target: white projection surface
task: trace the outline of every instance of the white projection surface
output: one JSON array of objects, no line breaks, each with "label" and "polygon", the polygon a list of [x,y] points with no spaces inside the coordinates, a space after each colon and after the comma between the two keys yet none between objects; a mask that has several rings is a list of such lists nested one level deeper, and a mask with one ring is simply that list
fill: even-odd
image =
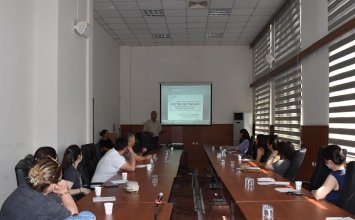
[{"label": "white projection surface", "polygon": [[175,83],[162,83],[160,91],[161,91],[160,97],[161,103],[161,124],[170,125],[211,125],[211,107],[212,101],[211,102],[212,83],[198,83],[194,84],[188,83],[183,83],[179,84]]}]

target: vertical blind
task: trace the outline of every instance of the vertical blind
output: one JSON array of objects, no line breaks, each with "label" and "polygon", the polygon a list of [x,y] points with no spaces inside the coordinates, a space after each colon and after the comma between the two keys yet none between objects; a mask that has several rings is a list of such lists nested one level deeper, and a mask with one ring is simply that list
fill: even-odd
[{"label": "vertical blind", "polygon": [[328,0],[328,27],[329,31],[331,31],[335,29],[340,25],[348,21],[355,16],[355,1],[353,0]]},{"label": "vertical blind", "polygon": [[337,144],[348,150],[348,156],[355,160],[355,29],[352,30],[331,44],[329,48],[329,143]]},{"label": "vertical blind", "polygon": [[300,0],[292,0],[287,4],[280,14],[276,16],[274,23],[274,36],[275,44],[274,42],[275,60],[276,64],[281,62],[298,52],[299,52],[301,43],[300,30]]},{"label": "vertical blind", "polygon": [[270,118],[270,83],[266,83],[266,84],[256,87],[254,91],[254,99],[255,129],[255,134],[269,134]]},{"label": "vertical blind", "polygon": [[266,55],[271,53],[270,31],[270,28],[264,32],[262,36],[258,41],[255,46],[253,51],[254,53],[254,57],[253,61],[254,67],[254,72],[255,76],[259,75],[263,73],[267,70],[269,70],[269,66],[267,62],[265,60]]},{"label": "vertical blind", "polygon": [[299,148],[300,144],[301,105],[302,103],[302,88],[301,67],[297,65],[290,68],[282,74],[275,78],[275,132],[281,140],[288,141],[294,144],[295,148]]}]

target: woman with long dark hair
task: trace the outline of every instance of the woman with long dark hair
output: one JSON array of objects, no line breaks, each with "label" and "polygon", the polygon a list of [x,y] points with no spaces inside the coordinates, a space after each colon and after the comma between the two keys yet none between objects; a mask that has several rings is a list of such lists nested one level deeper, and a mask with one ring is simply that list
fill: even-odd
[{"label": "woman with long dark hair", "polygon": [[66,150],[64,154],[62,162],[63,172],[63,179],[66,180],[68,187],[70,193],[77,202],[80,199],[85,195],[91,192],[89,188],[82,187],[82,184],[81,175],[77,168],[82,159],[82,153],[80,147],[76,145],[70,145]]},{"label": "woman with long dark hair", "polygon": [[245,155],[248,150],[250,141],[250,136],[247,130],[245,129],[241,129],[240,132],[240,136],[239,145],[238,143],[237,149],[241,155],[242,154]]},{"label": "woman with long dark hair", "polygon": [[268,153],[269,151],[267,141],[267,137],[266,135],[258,134],[255,142],[256,146],[256,150],[255,157],[254,159],[258,162],[259,162],[263,163],[267,161],[268,157]]},{"label": "woman with long dark hair", "polygon": [[345,178],[346,170],[344,165],[346,157],[343,153],[342,149],[337,145],[329,145],[321,152],[321,156],[324,160],[325,164],[331,171],[327,178],[321,187],[316,190],[313,190],[312,193],[317,200],[324,199],[335,204],[336,204],[345,186]]},{"label": "woman with long dark hair", "polygon": [[277,173],[282,176],[285,174],[289,167],[290,167],[292,158],[295,152],[294,148],[291,142],[287,141],[288,142],[281,141],[280,140],[272,150],[272,152],[265,166],[266,169],[274,170]]}]

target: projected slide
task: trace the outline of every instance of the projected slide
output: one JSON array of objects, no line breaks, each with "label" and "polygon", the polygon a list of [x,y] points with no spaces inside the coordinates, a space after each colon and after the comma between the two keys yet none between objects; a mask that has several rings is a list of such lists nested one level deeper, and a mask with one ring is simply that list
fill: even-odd
[{"label": "projected slide", "polygon": [[212,83],[162,83],[160,88],[161,94],[160,93],[161,107],[160,115],[161,117],[161,123],[167,125],[211,125],[211,111]]},{"label": "projected slide", "polygon": [[169,95],[168,98],[168,104],[169,108],[168,115],[168,120],[202,120],[203,112],[203,95],[195,94],[197,95]]}]

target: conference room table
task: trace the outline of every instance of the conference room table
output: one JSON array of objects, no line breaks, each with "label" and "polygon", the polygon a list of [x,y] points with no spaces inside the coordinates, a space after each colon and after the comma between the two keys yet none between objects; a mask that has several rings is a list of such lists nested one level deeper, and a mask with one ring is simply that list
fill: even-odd
[{"label": "conference room table", "polygon": [[[351,214],[340,208],[324,200],[315,200],[310,192],[302,187],[302,195],[290,195],[286,193],[276,191],[275,188],[293,188],[294,184],[282,185],[259,185],[256,178],[262,178],[269,177],[281,182],[288,182],[290,181],[272,171],[264,169],[261,164],[251,160],[243,159],[239,164],[236,152],[228,152],[224,158],[217,158],[217,154],[220,153],[220,149],[213,149],[208,145],[204,145],[204,149],[209,159],[211,166],[223,185],[225,190],[231,199],[232,210],[237,219],[261,219],[262,215],[262,205],[267,204],[273,206],[275,219],[324,219],[327,217],[351,216]],[[245,187],[245,178],[254,178],[254,188]],[[230,161],[235,161],[235,167],[230,167]],[[260,167],[260,169],[243,169],[248,167]],[[238,167],[242,169],[239,173],[237,170]],[[222,164],[222,159],[225,161]]]},{"label": "conference room table", "polygon": [[[101,197],[109,197],[114,196],[115,198],[112,215],[105,215],[104,208],[104,202],[92,202],[95,197],[95,192],[91,192],[80,200],[77,204],[80,211],[88,210],[94,213],[98,219],[154,219],[154,210],[156,206],[155,201],[161,191],[163,194],[162,202],[157,208],[157,219],[170,219],[173,205],[168,203],[175,177],[176,177],[182,152],[181,150],[173,150],[166,148],[161,148],[151,153],[157,154],[157,160],[155,160],[154,165],[151,170],[148,170],[146,166],[150,160],[137,162],[135,172],[128,172],[127,181],[136,181],[139,185],[139,192],[127,192],[125,189],[125,184],[115,184],[110,181],[122,180],[122,177],[120,173],[112,177],[103,184]],[[152,179],[152,175],[157,175],[158,181],[153,183]]]}]

